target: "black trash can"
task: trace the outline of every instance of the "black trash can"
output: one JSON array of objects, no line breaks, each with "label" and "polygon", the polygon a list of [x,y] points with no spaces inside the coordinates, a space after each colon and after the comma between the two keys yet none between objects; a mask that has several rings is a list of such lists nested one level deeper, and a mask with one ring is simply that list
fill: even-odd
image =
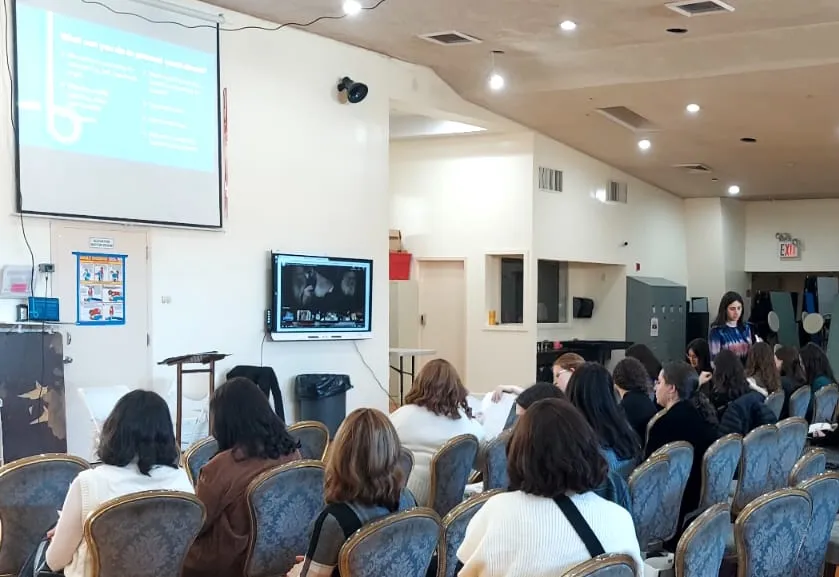
[{"label": "black trash can", "polygon": [[352,388],[349,375],[339,374],[302,374],[295,377],[295,395],[297,406],[297,415],[299,420],[312,420],[324,423],[329,430],[331,439],[346,416],[346,392]]}]

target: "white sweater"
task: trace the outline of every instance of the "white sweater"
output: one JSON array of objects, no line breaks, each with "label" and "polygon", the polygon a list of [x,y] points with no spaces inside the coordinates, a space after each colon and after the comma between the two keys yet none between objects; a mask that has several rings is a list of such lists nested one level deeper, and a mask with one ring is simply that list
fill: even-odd
[{"label": "white sweater", "polygon": [[135,463],[122,467],[103,465],[79,473],[70,486],[55,532],[54,537],[46,553],[47,565],[56,572],[63,569],[65,577],[90,577],[92,570],[86,544],[83,539],[83,525],[89,514],[106,501],[133,493],[151,490],[168,490],[195,493],[184,469],[161,466],[153,468],[148,476],[141,474]]},{"label": "white sweater", "polygon": [[[591,558],[581,539],[553,500],[516,491],[495,496],[488,500],[468,524],[464,540],[457,552],[458,559],[464,564],[459,577],[555,577],[572,567]],[[643,575],[643,564],[633,522],[629,511],[590,492],[570,497],[601,543],[606,553],[628,554],[635,559],[638,575]]]},{"label": "white sweater", "polygon": [[430,466],[433,455],[448,441],[458,435],[468,434],[475,435],[480,442],[484,437],[484,430],[480,423],[474,419],[470,419],[461,410],[461,419],[455,419],[435,414],[423,407],[416,405],[405,405],[393,412],[390,417],[402,444],[413,453],[415,463],[407,485],[416,498],[419,505],[424,506],[428,505],[430,486]]}]

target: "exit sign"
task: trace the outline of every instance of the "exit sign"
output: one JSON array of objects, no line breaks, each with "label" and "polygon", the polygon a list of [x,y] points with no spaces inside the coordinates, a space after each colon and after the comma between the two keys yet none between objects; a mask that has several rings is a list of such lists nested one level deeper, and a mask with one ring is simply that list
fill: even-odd
[{"label": "exit sign", "polygon": [[779,244],[779,256],[781,260],[798,259],[800,255],[799,252],[799,247],[797,243],[792,241],[780,241]]}]

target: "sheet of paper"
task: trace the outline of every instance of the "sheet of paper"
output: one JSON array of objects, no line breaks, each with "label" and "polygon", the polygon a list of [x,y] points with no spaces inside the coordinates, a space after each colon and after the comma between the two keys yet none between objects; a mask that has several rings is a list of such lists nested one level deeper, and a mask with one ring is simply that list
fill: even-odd
[{"label": "sheet of paper", "polygon": [[505,393],[497,403],[492,401],[492,395],[488,394],[483,397],[481,410],[483,427],[486,434],[486,439],[491,439],[498,436],[502,432],[508,418],[515,402],[516,396]]}]

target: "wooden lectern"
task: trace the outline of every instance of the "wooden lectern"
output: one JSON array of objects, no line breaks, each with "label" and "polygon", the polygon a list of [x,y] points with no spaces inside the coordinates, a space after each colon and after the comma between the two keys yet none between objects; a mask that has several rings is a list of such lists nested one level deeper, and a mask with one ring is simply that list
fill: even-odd
[{"label": "wooden lectern", "polygon": [[[215,375],[215,363],[231,355],[212,351],[203,353],[191,354],[168,358],[158,363],[160,365],[175,366],[177,370],[177,397],[175,430],[177,445],[181,448],[183,400],[183,374],[209,374],[209,393],[211,397],[214,391]],[[202,368],[185,369],[183,365],[202,365]],[[208,431],[212,431],[212,420],[210,420]]]}]

